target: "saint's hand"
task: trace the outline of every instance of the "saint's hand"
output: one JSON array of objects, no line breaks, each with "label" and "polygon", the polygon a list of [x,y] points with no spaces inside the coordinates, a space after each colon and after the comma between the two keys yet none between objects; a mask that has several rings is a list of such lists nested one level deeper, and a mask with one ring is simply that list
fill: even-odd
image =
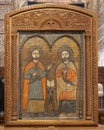
[{"label": "saint's hand", "polygon": [[35,72],[31,74],[33,75],[31,76],[36,76],[37,74],[37,72]]},{"label": "saint's hand", "polygon": [[49,64],[47,68],[47,70],[50,70],[52,68],[52,64]]}]

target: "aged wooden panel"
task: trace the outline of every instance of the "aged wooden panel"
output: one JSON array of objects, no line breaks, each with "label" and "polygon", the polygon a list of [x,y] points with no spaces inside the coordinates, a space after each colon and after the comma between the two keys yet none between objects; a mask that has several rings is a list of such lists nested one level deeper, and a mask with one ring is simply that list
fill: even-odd
[{"label": "aged wooden panel", "polygon": [[5,121],[6,125],[63,125],[98,125],[98,111],[97,80],[98,82],[97,75],[97,30],[96,15],[89,11],[79,7],[75,7],[70,5],[44,4],[41,5],[35,5],[16,10],[6,15],[6,23],[5,56],[5,76],[6,80],[5,87],[6,92],[5,93]]}]

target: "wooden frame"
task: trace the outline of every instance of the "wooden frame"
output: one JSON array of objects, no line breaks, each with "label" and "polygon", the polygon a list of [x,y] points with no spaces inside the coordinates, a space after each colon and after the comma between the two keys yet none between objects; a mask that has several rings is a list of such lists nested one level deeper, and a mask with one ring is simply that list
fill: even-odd
[{"label": "wooden frame", "polygon": [[[85,9],[79,7],[75,7],[70,5],[44,4],[39,5],[35,5],[27,7],[22,8],[14,11],[6,15],[5,26],[6,26],[5,31],[5,125],[20,125],[24,126],[41,125],[65,125],[98,125],[98,86],[97,80],[98,82],[97,52],[97,24],[96,19],[97,19],[95,14]],[[32,52],[33,46],[39,46],[42,50],[42,52],[35,48],[37,52],[37,50],[42,53],[40,60],[44,63],[45,67],[49,64],[48,68],[45,72],[49,72],[50,68],[55,65],[57,68],[53,67],[56,70],[51,72],[56,72],[58,69],[59,62],[61,64],[60,56],[56,54],[60,48],[66,44],[66,48],[70,48],[70,55],[74,57],[70,60],[74,62],[73,66],[76,67],[77,79],[76,83],[75,92],[76,96],[73,96],[68,99],[69,102],[73,100],[75,101],[75,112],[73,112],[73,107],[71,106],[67,113],[65,108],[63,108],[64,113],[69,115],[68,117],[66,116],[60,118],[59,115],[54,118],[50,115],[46,116],[42,115],[43,116],[37,116],[36,118],[32,118],[32,114],[31,116],[23,115],[23,109],[21,109],[22,105],[22,101],[26,103],[22,98],[24,93],[23,84],[24,79],[23,75],[25,71],[24,69],[26,64],[29,63],[30,59],[28,54],[34,55],[29,52]],[[54,77],[56,82],[56,77],[53,76],[53,73],[51,73],[50,79]],[[57,96],[59,91],[58,88],[56,84]],[[49,98],[50,97],[46,97],[46,103]],[[50,62],[55,61],[54,63],[50,64],[49,60]],[[63,95],[59,97],[63,99]],[[62,51],[60,52],[61,56],[62,56]],[[65,47],[61,48],[65,50]],[[56,39],[59,37],[58,41]],[[72,71],[73,75],[75,73]],[[62,106],[57,109],[62,108]],[[58,99],[55,100],[58,102]],[[74,56],[77,55],[77,57]],[[37,59],[34,60],[37,61]],[[48,83],[51,84],[51,82]],[[26,97],[26,91],[25,94]],[[40,109],[40,107],[37,108]],[[55,112],[52,113],[55,114]]]}]

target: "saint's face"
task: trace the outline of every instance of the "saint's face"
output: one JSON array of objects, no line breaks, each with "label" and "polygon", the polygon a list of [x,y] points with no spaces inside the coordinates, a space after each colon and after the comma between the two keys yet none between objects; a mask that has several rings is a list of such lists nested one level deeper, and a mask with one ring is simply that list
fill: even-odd
[{"label": "saint's face", "polygon": [[61,53],[62,61],[64,62],[69,61],[69,56],[70,56],[68,51],[64,51]]},{"label": "saint's face", "polygon": [[38,49],[36,49],[32,52],[32,56],[34,60],[39,60],[40,54]]}]

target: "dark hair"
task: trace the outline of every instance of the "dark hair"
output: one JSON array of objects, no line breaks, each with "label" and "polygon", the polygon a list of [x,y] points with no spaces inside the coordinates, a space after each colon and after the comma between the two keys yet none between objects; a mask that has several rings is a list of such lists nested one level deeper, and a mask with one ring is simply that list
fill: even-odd
[{"label": "dark hair", "polygon": [[35,50],[39,50],[37,51],[41,52],[41,50],[40,46],[32,46],[30,50],[32,52]]},{"label": "dark hair", "polygon": [[65,45],[61,46],[58,50],[58,56],[60,57],[62,52],[65,51],[67,51],[70,55],[69,59],[70,58],[71,61],[73,58],[73,52],[72,47],[71,49],[68,45]]},{"label": "dark hair", "polygon": [[42,53],[42,48],[41,50],[40,46],[34,45],[36,46],[32,46],[30,49],[30,58],[31,56],[31,55],[34,50],[38,50],[40,54],[41,57]]}]

